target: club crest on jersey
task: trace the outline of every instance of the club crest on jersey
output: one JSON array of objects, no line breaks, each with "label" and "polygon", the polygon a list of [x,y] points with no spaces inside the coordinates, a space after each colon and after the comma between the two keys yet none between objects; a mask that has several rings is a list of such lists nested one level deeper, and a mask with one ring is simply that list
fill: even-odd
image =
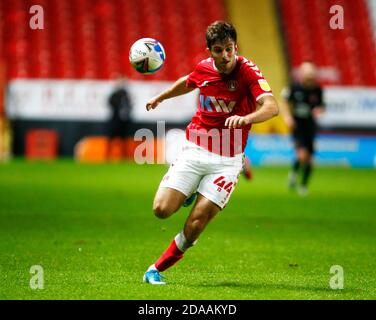
[{"label": "club crest on jersey", "polygon": [[233,109],[235,107],[236,101],[231,101],[227,103],[223,100],[219,99],[217,99],[213,96],[208,96],[200,95],[200,104],[201,108],[203,111],[214,112],[223,112],[230,113]]},{"label": "club crest on jersey", "polygon": [[238,82],[235,80],[230,80],[228,81],[227,82],[227,87],[229,91],[234,91],[236,90],[238,86]]}]

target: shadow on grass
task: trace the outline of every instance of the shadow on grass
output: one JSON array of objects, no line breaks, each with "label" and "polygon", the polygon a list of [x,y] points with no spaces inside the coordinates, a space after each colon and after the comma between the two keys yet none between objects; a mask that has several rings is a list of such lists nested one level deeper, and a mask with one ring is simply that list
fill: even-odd
[{"label": "shadow on grass", "polygon": [[316,292],[329,293],[359,293],[365,290],[350,288],[345,288],[341,290],[334,290],[327,287],[304,286],[300,286],[287,284],[270,284],[250,283],[228,282],[220,282],[218,283],[207,283],[196,285],[188,285],[193,287],[208,288],[229,288],[251,290],[263,289],[274,290],[280,290],[303,291]]}]

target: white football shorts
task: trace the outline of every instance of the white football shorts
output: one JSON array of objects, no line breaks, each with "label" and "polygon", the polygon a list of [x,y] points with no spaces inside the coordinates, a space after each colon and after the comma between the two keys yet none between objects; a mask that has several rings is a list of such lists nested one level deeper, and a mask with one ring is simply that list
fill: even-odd
[{"label": "white football shorts", "polygon": [[163,178],[160,184],[159,188],[171,188],[179,191],[188,197],[196,191],[223,209],[226,205],[236,185],[240,173],[242,169],[243,154],[239,154],[234,157],[226,157],[210,152],[203,148],[191,142],[186,141],[182,150],[177,159],[171,164],[169,169]]}]

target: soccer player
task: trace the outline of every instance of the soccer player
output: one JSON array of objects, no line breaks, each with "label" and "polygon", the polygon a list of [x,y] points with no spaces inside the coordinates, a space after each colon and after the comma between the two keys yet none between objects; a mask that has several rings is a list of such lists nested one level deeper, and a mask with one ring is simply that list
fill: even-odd
[{"label": "soccer player", "polygon": [[[307,187],[312,170],[314,149],[314,141],[317,129],[316,120],[322,113],[324,108],[322,93],[322,89],[316,81],[316,68],[314,64],[310,62],[303,62],[299,69],[299,81],[290,85],[289,88],[285,88],[282,92],[282,96],[284,100],[281,104],[281,110],[287,125],[292,131],[292,137],[294,142],[296,157],[294,161],[288,177],[290,190],[298,187],[298,193],[303,196],[307,194],[308,190]],[[298,177],[300,168],[302,172],[302,179],[298,186]]]},{"label": "soccer player", "polygon": [[147,102],[146,109],[151,110],[155,108],[164,100],[184,94],[198,88],[200,92],[198,109],[186,129],[187,140],[182,152],[163,178],[154,198],[153,211],[158,218],[164,219],[169,217],[181,207],[192,194],[197,194],[197,198],[183,228],[172,241],[169,246],[155,263],[150,266],[144,275],[143,281],[152,284],[165,284],[161,273],[181,259],[186,251],[195,244],[200,235],[211,220],[226,206],[243,166],[243,154],[249,131],[253,123],[263,122],[278,114],[278,105],[267,82],[257,66],[243,57],[237,55],[237,34],[235,28],[227,22],[217,21],[208,26],[206,33],[207,51],[211,57],[200,62],[190,74],[179,79],[168,89]]}]

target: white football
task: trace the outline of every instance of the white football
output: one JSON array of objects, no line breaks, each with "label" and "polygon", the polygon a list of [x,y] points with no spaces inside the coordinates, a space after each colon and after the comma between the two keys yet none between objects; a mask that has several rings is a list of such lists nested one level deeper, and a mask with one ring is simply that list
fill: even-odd
[{"label": "white football", "polygon": [[143,74],[152,74],[156,72],[162,68],[164,64],[166,57],[165,51],[161,43],[155,39],[149,38],[143,38],[138,40],[131,46],[129,54],[129,60],[132,66],[139,72]]}]

